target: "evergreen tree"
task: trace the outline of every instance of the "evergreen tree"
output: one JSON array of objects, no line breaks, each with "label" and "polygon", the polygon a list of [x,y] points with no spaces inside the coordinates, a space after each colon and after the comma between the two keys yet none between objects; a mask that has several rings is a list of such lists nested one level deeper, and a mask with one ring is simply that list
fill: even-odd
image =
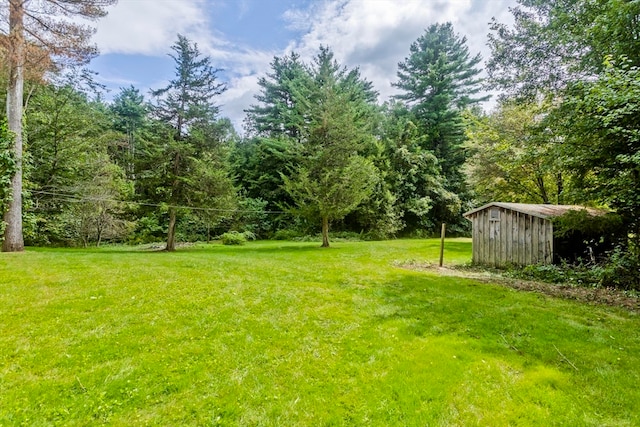
[{"label": "evergreen tree", "polygon": [[130,179],[134,179],[135,164],[137,140],[147,118],[148,109],[143,96],[135,87],[131,86],[128,88],[121,88],[120,93],[116,95],[110,107],[110,109],[114,117],[114,128],[127,136],[121,145],[117,146],[114,156],[119,165],[125,169]]},{"label": "evergreen tree", "polygon": [[140,186],[146,188],[148,198],[159,198],[166,204],[169,216],[166,251],[175,251],[176,226],[180,206],[193,205],[212,210],[227,208],[234,191],[228,172],[227,151],[220,140],[216,120],[218,108],[214,103],[214,98],[225,90],[225,85],[217,82],[217,70],[212,66],[210,57],[202,57],[196,44],[192,44],[186,37],[179,35],[171,55],[176,65],[176,76],[166,87],[152,92],[156,100],[152,110],[153,116],[159,123],[156,127],[155,142],[147,147],[146,155],[147,168],[144,172],[145,181]]},{"label": "evergreen tree", "polygon": [[[478,77],[480,70],[477,66],[481,60],[480,54],[471,57],[466,42],[466,38],[456,35],[451,24],[433,24],[410,46],[410,55],[399,65],[398,82],[393,84],[403,92],[396,98],[404,101],[411,112],[420,139],[419,144],[422,150],[428,151],[436,157],[444,180],[444,193],[433,201],[433,206],[429,213],[432,224],[442,221],[461,224],[460,203],[451,203],[451,194],[456,194],[464,198],[468,197],[462,169],[465,159],[463,145],[465,134],[461,111],[487,98],[475,97],[480,91],[482,80]],[[418,190],[420,197],[425,197],[427,188],[422,188]]]},{"label": "evergreen tree", "polygon": [[307,138],[302,148],[301,160],[291,178],[284,177],[286,190],[294,200],[300,213],[311,219],[319,219],[322,226],[322,247],[329,247],[328,231],[330,222],[341,219],[355,208],[370,195],[377,178],[377,171],[371,162],[358,154],[358,150],[362,148],[363,139],[367,137],[362,121],[357,119],[357,110],[345,94],[338,93],[335,87],[323,87],[314,95],[321,100],[310,112],[311,122],[306,130]]},{"label": "evergreen tree", "polygon": [[256,97],[260,104],[251,106],[247,111],[247,127],[250,132],[258,136],[273,138],[288,137],[296,141],[300,141],[305,123],[302,101],[308,96],[309,84],[309,75],[299,57],[296,53],[292,53],[288,56],[277,57],[270,63],[272,72],[259,79],[260,92]]},{"label": "evergreen tree", "polygon": [[319,219],[322,226],[323,247],[329,247],[328,231],[330,222],[343,218],[369,197],[379,177],[377,170],[370,160],[361,155],[372,142],[372,107],[370,103],[377,95],[372,89],[371,84],[361,78],[357,69],[351,70],[341,67],[334,58],[330,49],[322,46],[312,65],[307,67],[311,82],[307,98],[303,100],[303,110],[307,120],[302,139],[300,160],[291,177],[283,177],[286,190],[296,203],[299,212],[310,219]]}]

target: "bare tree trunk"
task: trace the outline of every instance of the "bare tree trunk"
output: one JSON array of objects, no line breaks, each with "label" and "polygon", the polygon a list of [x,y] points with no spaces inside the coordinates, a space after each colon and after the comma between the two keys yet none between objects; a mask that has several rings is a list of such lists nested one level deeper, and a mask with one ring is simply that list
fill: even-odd
[{"label": "bare tree trunk", "polygon": [[323,241],[321,247],[329,247],[329,234],[328,236],[329,224],[328,217],[324,216],[323,215],[322,222],[322,237]]},{"label": "bare tree trunk", "polygon": [[172,207],[169,210],[169,216],[170,214],[168,233],[167,237],[167,241],[165,251],[175,251],[175,239],[176,217],[176,208]]},{"label": "bare tree trunk", "polygon": [[22,152],[23,148],[22,135],[23,93],[24,77],[23,72],[25,53],[24,28],[23,24],[24,10],[24,0],[9,0],[10,9],[9,26],[10,30],[9,39],[9,56],[10,75],[6,101],[8,124],[8,128],[14,135],[13,153],[16,164],[16,170],[11,182],[11,199],[3,218],[6,223],[2,251],[7,252],[24,251],[24,245],[22,226]]}]

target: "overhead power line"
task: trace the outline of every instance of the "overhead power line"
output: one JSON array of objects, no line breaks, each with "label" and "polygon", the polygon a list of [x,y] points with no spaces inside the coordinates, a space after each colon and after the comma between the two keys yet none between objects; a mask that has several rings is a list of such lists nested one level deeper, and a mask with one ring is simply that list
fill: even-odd
[{"label": "overhead power line", "polygon": [[34,190],[30,193],[52,196],[58,200],[73,203],[98,202],[122,203],[139,206],[154,207],[163,207],[179,209],[187,209],[197,211],[222,212],[227,213],[253,213],[276,214],[291,214],[291,212],[270,210],[231,209],[224,209],[197,207],[193,206],[177,205],[163,204],[120,200],[106,197],[86,196],[81,196],[77,194],[46,191]]}]

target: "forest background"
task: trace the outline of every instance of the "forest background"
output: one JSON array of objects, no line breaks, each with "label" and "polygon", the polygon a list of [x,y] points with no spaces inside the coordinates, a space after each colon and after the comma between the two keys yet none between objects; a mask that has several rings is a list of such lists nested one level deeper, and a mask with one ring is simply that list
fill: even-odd
[{"label": "forest background", "polygon": [[[328,230],[351,233],[367,239],[432,235],[444,221],[452,234],[464,235],[470,228],[461,213],[487,201],[591,205],[613,210],[625,237],[607,259],[637,283],[640,264],[640,70],[640,3],[621,0],[520,0],[512,11],[513,25],[493,21],[488,29],[491,55],[486,62],[487,79],[481,78],[483,61],[449,23],[433,24],[409,47],[407,57],[399,63],[395,85],[400,95],[380,104],[377,89],[354,68],[345,67],[336,60],[330,46],[319,46],[314,60],[305,63],[296,52],[273,58],[270,68],[259,80],[260,92],[247,112],[242,137],[229,120],[219,115],[217,100],[226,88],[214,63],[189,39],[180,35],[168,50],[175,64],[175,76],[167,85],[145,94],[134,86],[122,88],[112,101],[105,101],[103,89],[85,66],[95,53],[87,39],[91,31],[70,21],[65,31],[41,24],[43,11],[29,8],[71,4],[79,9],[56,9],[61,18],[78,15],[99,19],[113,0],[23,2],[11,0],[9,6],[25,5],[22,62],[16,61],[16,37],[9,10],[4,11],[1,84],[9,116],[18,62],[23,67],[21,148],[16,151],[16,130],[2,112],[0,171],[4,250],[21,249],[12,239],[19,232],[27,245],[86,245],[113,242],[141,243],[165,241],[167,250],[174,250],[177,241],[209,240],[231,230],[260,238],[291,238],[322,232],[324,246],[329,244]],[[488,88],[501,93],[496,107],[488,113],[479,107]],[[16,203],[22,207],[20,227],[8,219]],[[20,193],[15,188],[17,171],[23,174]]]}]

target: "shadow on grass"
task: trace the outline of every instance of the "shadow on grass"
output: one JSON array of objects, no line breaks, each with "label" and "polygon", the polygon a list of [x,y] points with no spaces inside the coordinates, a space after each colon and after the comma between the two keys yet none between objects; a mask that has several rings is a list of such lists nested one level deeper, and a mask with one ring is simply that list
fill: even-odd
[{"label": "shadow on grass", "polygon": [[546,341],[545,330],[551,330],[557,327],[557,320],[563,317],[564,302],[559,301],[557,311],[553,311],[555,300],[536,294],[514,292],[510,289],[469,279],[425,274],[425,275],[403,275],[394,281],[383,285],[380,289],[384,304],[375,317],[376,322],[395,322],[404,335],[417,337],[451,335],[470,340],[486,350],[500,354],[509,353],[509,346],[504,343],[508,337],[537,335],[538,340]]},{"label": "shadow on grass", "polygon": [[227,246],[220,244],[201,244],[179,247],[174,251],[170,252],[166,251],[164,243],[156,246],[128,246],[124,245],[120,246],[81,248],[30,248],[31,251],[37,252],[64,251],[69,253],[86,254],[142,254],[146,255],[151,254],[180,255],[180,254],[209,253],[213,254],[234,252],[241,253],[292,253],[341,250],[339,247],[332,246],[328,248],[322,248],[319,243],[298,243],[286,244],[279,245],[271,242],[267,245],[255,245],[251,244],[247,245]]}]

